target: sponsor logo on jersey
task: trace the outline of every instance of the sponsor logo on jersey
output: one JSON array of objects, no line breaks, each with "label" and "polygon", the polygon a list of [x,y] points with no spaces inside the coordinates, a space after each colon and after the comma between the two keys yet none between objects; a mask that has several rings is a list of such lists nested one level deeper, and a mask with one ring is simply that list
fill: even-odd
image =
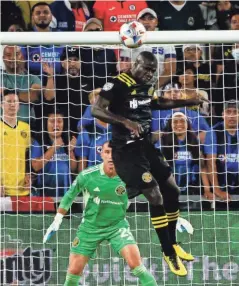
[{"label": "sponsor logo on jersey", "polygon": [[72,247],[77,247],[79,245],[80,241],[81,240],[77,237],[76,236],[72,243]]},{"label": "sponsor logo on jersey", "polygon": [[189,26],[194,26],[195,20],[193,17],[189,17],[188,20],[188,22],[187,22]]},{"label": "sponsor logo on jersey", "polygon": [[100,190],[97,186],[94,190],[94,192],[100,192]]},{"label": "sponsor logo on jersey", "polygon": [[111,16],[110,18],[110,22],[116,23],[115,22],[117,21],[117,17],[115,16]]},{"label": "sponsor logo on jersey", "polygon": [[112,83],[107,83],[103,86],[103,90],[106,91],[111,90],[113,88],[114,84]]},{"label": "sponsor logo on jersey", "polygon": [[117,187],[115,190],[116,194],[120,196],[124,194],[126,192],[126,188],[122,185],[118,186]]},{"label": "sponsor logo on jersey", "polygon": [[26,131],[21,131],[21,135],[24,139],[25,137],[26,139],[27,135]]},{"label": "sponsor logo on jersey", "polygon": [[152,176],[150,172],[146,172],[142,174],[142,180],[146,183],[150,183],[152,180]]},{"label": "sponsor logo on jersey", "polygon": [[137,109],[139,105],[149,105],[151,102],[151,97],[150,99],[140,100],[138,100],[134,99],[129,102],[130,108],[133,109]]}]

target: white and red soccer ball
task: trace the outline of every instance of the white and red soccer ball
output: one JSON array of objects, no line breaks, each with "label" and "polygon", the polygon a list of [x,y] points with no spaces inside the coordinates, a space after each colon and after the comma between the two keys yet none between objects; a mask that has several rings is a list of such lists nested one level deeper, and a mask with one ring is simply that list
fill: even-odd
[{"label": "white and red soccer ball", "polygon": [[142,23],[135,21],[131,21],[133,22],[128,22],[123,24],[120,29],[119,33],[122,44],[129,48],[137,48],[144,44],[146,40],[146,30]]}]

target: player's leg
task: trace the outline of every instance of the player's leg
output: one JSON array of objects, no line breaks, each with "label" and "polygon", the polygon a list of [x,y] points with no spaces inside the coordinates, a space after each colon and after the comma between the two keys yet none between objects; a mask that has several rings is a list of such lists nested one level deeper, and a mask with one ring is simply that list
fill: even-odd
[{"label": "player's leg", "polygon": [[[128,145],[120,151],[112,149],[113,153],[113,158],[117,173],[126,184],[127,193],[129,198],[133,198],[139,194],[143,194],[149,200],[151,220],[160,241],[164,254],[171,259],[170,266],[171,271],[177,275],[181,276],[185,276],[187,273],[186,269],[180,260],[176,255],[175,250],[171,241],[168,229],[168,221],[163,204],[162,194],[161,194],[158,183],[149,171],[151,169],[149,161],[146,157],[145,150],[147,146],[141,145],[138,143],[133,143]],[[158,165],[158,169],[161,173],[160,165]],[[168,168],[168,177],[170,173],[170,168]],[[157,153],[153,155],[157,158]]]},{"label": "player's leg", "polygon": [[97,235],[90,230],[80,225],[75,238],[72,243],[71,252],[69,261],[69,265],[64,286],[78,286],[79,284],[80,279],[85,266],[94,253],[96,249],[99,244],[103,239],[103,235]]},{"label": "player's leg", "polygon": [[177,185],[173,176],[174,175],[170,175],[170,177],[164,182],[160,184],[160,189],[161,189],[164,201],[164,205],[168,219],[168,227],[171,240],[173,244],[173,246],[177,254],[180,258],[185,260],[188,261],[193,261],[194,257],[189,253],[185,252],[182,248],[182,247],[177,244],[176,235],[176,226],[179,215],[179,189]]},{"label": "player's leg", "polygon": [[135,244],[131,244],[133,245],[126,245],[120,252],[121,255],[129,266],[132,272],[132,274],[138,278],[142,286],[157,286],[157,283],[154,277],[146,268],[142,263],[139,250],[137,245]]},{"label": "player's leg", "polygon": [[126,261],[130,268],[132,272],[132,274],[138,278],[142,286],[156,286],[157,284],[152,274],[146,269],[142,263],[139,250],[134,238],[130,230],[128,222],[125,219],[118,224],[112,232],[108,234],[107,238],[111,244],[111,245],[115,252],[119,253]]},{"label": "player's leg", "polygon": [[69,265],[64,286],[78,286],[81,277],[85,266],[88,262],[89,261],[89,257],[78,254],[71,253],[69,259]]}]

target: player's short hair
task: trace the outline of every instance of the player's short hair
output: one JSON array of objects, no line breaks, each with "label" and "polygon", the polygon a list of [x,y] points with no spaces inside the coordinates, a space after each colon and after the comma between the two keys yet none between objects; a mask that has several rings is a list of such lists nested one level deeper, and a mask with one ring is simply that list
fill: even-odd
[{"label": "player's short hair", "polygon": [[48,6],[51,11],[50,5],[46,2],[39,2],[34,5],[33,6],[31,9],[31,13],[32,15],[36,7],[41,6]]},{"label": "player's short hair", "polygon": [[10,89],[4,88],[1,93],[1,102],[2,102],[4,97],[8,95],[13,94],[17,95],[19,98],[19,92],[15,89]]},{"label": "player's short hair", "polygon": [[137,55],[136,62],[138,58],[138,60],[141,58],[145,59],[151,62],[157,62],[157,60],[155,56],[152,52],[146,51],[141,52],[138,56]]}]

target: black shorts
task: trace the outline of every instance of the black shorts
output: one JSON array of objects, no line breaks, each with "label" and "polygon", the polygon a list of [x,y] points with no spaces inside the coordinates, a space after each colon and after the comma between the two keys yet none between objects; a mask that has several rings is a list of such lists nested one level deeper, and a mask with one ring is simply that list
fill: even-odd
[{"label": "black shorts", "polygon": [[171,168],[165,160],[160,150],[155,148],[153,144],[146,140],[140,140],[133,143],[128,144],[121,148],[112,147],[112,156],[116,171],[119,176],[125,183],[128,190],[128,197],[132,198],[142,193],[142,190],[151,187],[155,186],[157,184],[159,185],[164,184],[171,174]]}]

